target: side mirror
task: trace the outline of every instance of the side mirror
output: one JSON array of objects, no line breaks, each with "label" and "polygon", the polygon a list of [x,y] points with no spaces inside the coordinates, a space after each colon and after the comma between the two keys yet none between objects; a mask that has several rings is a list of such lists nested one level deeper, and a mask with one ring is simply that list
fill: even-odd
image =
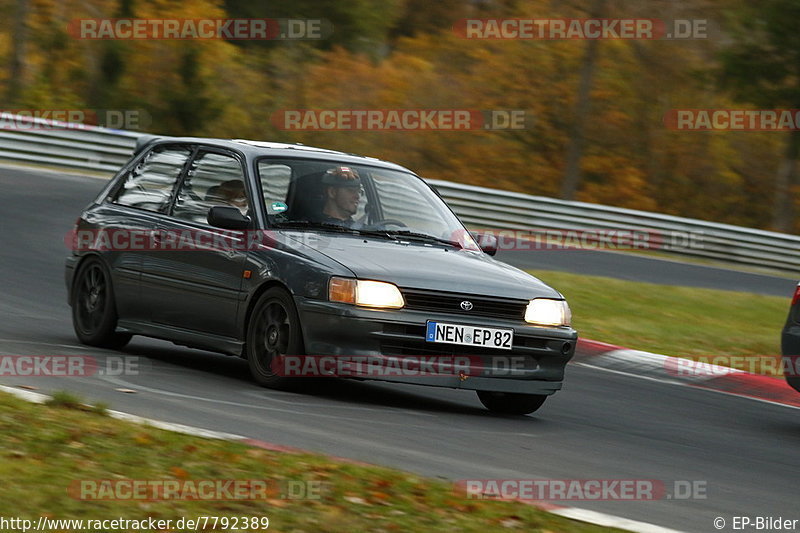
[{"label": "side mirror", "polygon": [[207,220],[209,224],[215,227],[232,230],[244,230],[250,228],[252,222],[250,218],[242,214],[238,208],[230,206],[214,206],[208,211]]},{"label": "side mirror", "polygon": [[498,248],[498,243],[497,239],[494,234],[490,234],[479,232],[472,232],[473,236],[476,241],[484,253],[490,256],[496,255]]}]

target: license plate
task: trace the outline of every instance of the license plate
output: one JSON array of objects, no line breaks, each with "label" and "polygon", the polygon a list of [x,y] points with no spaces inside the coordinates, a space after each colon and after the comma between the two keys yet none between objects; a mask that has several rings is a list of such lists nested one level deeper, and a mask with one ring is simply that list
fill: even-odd
[{"label": "license plate", "polygon": [[494,328],[427,321],[426,342],[444,343],[512,350],[514,329]]}]

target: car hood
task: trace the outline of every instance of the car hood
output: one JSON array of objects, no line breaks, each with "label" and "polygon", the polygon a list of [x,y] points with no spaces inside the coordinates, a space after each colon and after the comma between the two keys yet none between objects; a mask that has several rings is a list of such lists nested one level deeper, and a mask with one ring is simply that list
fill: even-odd
[{"label": "car hood", "polygon": [[483,253],[460,250],[451,247],[375,239],[368,237],[318,235],[317,250],[352,271],[357,278],[391,282],[405,288],[414,288],[519,299],[529,299],[537,297],[562,298],[558,292],[536,278],[516,268],[495,260]]}]

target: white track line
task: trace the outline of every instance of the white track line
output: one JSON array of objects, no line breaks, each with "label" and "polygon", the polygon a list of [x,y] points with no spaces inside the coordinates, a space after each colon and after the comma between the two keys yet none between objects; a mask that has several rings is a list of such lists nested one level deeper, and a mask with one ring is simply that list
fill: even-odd
[{"label": "white track line", "polygon": [[594,511],[569,507],[561,509],[556,509],[548,512],[567,518],[602,526],[616,528],[639,533],[680,533],[679,531],[643,522],[632,520]]},{"label": "white track line", "polygon": [[[638,533],[682,533],[679,531],[600,512],[570,507],[564,507],[545,511],[566,518],[598,525],[617,528]],[[113,418],[137,424],[155,427],[159,429],[205,438],[232,441],[255,440],[244,436],[185,425],[166,422],[117,411],[109,410],[108,414]],[[29,402],[40,404],[45,403],[50,397],[43,394],[0,385],[0,391]]]}]

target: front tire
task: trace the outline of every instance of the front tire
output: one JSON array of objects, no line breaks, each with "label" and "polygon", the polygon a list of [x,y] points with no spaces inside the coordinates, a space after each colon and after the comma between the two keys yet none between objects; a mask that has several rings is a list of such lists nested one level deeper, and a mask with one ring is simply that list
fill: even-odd
[{"label": "front tire", "polygon": [[99,259],[88,259],[82,263],[77,272],[73,287],[71,304],[73,325],[76,334],[81,343],[91,346],[110,349],[118,349],[124,347],[130,340],[133,335],[116,332],[118,318],[111,277],[105,265]]},{"label": "front tire", "polygon": [[493,412],[505,414],[522,415],[533,413],[541,407],[547,398],[547,395],[541,395],[517,393],[508,393],[488,391],[477,391],[478,397],[483,405],[488,409]]},{"label": "front tire", "polygon": [[289,388],[297,383],[297,378],[287,378],[276,373],[273,365],[279,357],[288,355],[293,356],[303,354],[303,345],[299,317],[293,299],[289,293],[277,286],[264,292],[257,302],[249,319],[246,347],[247,360],[253,378],[262,386],[279,389]]}]

